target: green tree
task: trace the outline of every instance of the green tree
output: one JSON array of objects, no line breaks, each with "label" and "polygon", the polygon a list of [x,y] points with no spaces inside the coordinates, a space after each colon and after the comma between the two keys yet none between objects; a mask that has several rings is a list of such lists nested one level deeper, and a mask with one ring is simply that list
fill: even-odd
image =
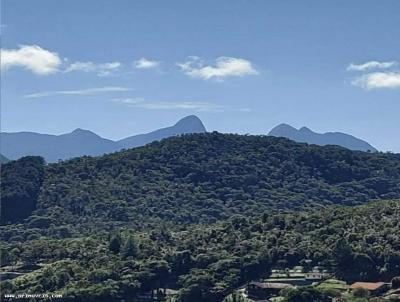
[{"label": "green tree", "polygon": [[128,235],[125,239],[125,241],[122,247],[122,251],[121,249],[122,254],[125,258],[130,257],[134,257],[137,255],[138,249],[134,238],[132,235]]},{"label": "green tree", "polygon": [[121,238],[120,234],[118,233],[119,234],[112,235],[110,239],[109,246],[109,250],[116,254],[120,252],[121,248],[122,239]]}]

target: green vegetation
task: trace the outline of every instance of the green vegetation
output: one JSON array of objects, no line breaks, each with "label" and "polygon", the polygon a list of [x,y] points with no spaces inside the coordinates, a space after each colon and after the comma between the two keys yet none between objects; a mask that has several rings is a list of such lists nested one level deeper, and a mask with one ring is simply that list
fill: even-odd
[{"label": "green vegetation", "polygon": [[141,291],[165,287],[180,289],[180,301],[219,301],[233,290],[247,281],[267,275],[272,266],[290,267],[311,258],[311,265],[324,264],[346,280],[383,280],[390,281],[392,277],[400,275],[399,229],[400,205],[398,201],[387,201],[349,208],[340,207],[319,211],[272,215],[265,214],[258,219],[235,216],[226,221],[210,226],[198,225],[186,226],[183,230],[174,232],[159,228],[146,232],[125,230],[109,235],[106,231],[86,237],[66,239],[55,239],[43,237],[28,241],[3,243],[3,248],[2,263],[27,265],[37,261],[46,265],[41,269],[6,283],[5,289],[22,292],[52,291],[79,297],[93,297],[94,301],[111,301],[129,297]]},{"label": "green vegetation", "polygon": [[[38,201],[38,210],[35,215],[50,217],[55,225],[68,225],[79,226],[79,233],[96,231],[100,228],[109,230],[117,224],[142,229],[149,229],[154,225],[165,224],[169,227],[189,223],[213,223],[236,214],[248,216],[279,209],[302,209],[320,207],[336,204],[347,205],[358,205],[373,199],[391,199],[400,198],[400,155],[357,152],[334,146],[323,147],[296,143],[283,138],[231,135],[215,133],[208,133],[172,138],[142,147],[97,158],[85,157],[47,166],[43,185]],[[16,161],[7,165],[16,166]]]},{"label": "green vegetation", "polygon": [[319,290],[333,290],[341,292],[344,292],[348,290],[348,285],[346,285],[346,282],[340,280],[334,279],[329,279],[327,280],[326,280],[317,286]]},{"label": "green vegetation", "polygon": [[0,222],[3,224],[9,222],[15,222],[27,217],[36,209],[38,195],[43,181],[44,169],[44,163],[42,158],[38,157],[25,157],[25,158],[2,165],[1,174],[1,213]]},{"label": "green vegetation", "polygon": [[312,287],[303,287],[299,288],[291,289],[282,293],[284,296],[282,302],[331,302],[333,298],[338,298],[340,302],[386,302],[390,301],[394,302],[398,302],[400,300],[398,298],[394,299],[384,299],[380,297],[371,297],[369,291],[362,289],[357,289],[350,293],[346,293],[342,294],[339,292]]},{"label": "green vegetation", "polygon": [[[1,208],[9,211],[17,204],[28,210],[15,221],[3,218],[0,230],[1,266],[9,266],[9,270],[27,271],[26,275],[1,283],[3,292],[22,293],[54,292],[81,301],[129,301],[138,294],[161,288],[179,289],[177,302],[221,301],[238,287],[251,280],[268,276],[272,267],[288,268],[297,265],[322,265],[335,272],[337,277],[347,281],[388,280],[400,274],[400,203],[394,199],[400,199],[400,156],[396,154],[354,152],[335,146],[321,147],[295,143],[286,139],[270,137],[229,135],[210,133],[173,138],[138,148],[95,158],[84,157],[45,166],[40,158],[30,157],[4,164],[2,174],[2,194],[8,198]],[[323,289],[312,288],[302,295],[325,301]],[[299,293],[294,292],[285,298],[294,300]],[[393,199],[385,201],[368,202],[375,199]]]},{"label": "green vegetation", "polygon": [[284,292],[285,302],[331,302],[330,295],[322,291],[310,286],[311,287],[296,288],[290,289],[286,291],[286,289]]}]

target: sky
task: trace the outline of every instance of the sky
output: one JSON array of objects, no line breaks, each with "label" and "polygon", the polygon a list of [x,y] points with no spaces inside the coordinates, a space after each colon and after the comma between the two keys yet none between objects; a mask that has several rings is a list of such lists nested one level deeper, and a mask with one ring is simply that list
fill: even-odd
[{"label": "sky", "polygon": [[287,123],[298,128],[306,126],[317,132],[341,131],[364,139],[380,150],[400,153],[400,1],[394,0],[339,0],[335,1],[319,0],[290,1],[286,0],[205,0],[201,1],[173,0],[168,1],[104,0],[69,1],[63,0],[3,0],[1,10],[1,127],[4,132],[29,131],[54,134],[68,133],[77,128],[88,129],[106,138],[118,139],[172,125],[182,117],[195,114],[202,120],[208,130],[246,134],[267,134],[276,124]]}]

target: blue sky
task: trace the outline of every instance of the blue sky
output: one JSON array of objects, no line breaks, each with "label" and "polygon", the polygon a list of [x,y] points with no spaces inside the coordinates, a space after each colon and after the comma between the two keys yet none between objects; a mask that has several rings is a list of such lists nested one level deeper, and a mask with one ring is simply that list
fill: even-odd
[{"label": "blue sky", "polygon": [[264,134],[279,123],[285,122],[297,127],[306,126],[317,132],[336,131],[345,132],[367,140],[380,150],[400,152],[400,0],[311,1],[222,0],[216,1],[168,1],[88,0],[84,1],[48,0],[2,0],[2,49],[1,73],[2,113],[1,125],[3,131],[31,131],[57,134],[69,132],[78,127],[91,130],[106,138],[116,139],[170,125],[183,116],[195,114],[202,119],[208,130],[239,133]]}]

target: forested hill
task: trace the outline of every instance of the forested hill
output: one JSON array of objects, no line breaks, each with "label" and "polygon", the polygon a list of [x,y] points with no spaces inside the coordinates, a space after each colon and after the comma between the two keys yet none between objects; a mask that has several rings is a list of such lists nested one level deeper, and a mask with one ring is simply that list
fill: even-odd
[{"label": "forested hill", "polygon": [[[378,201],[351,208],[328,205],[356,205],[375,199],[400,199],[400,154],[392,154],[357,152],[338,147],[300,144],[283,138],[206,133],[171,138],[142,147],[99,157],[84,157],[45,166],[41,158],[30,157],[4,164],[2,171],[2,213],[13,213],[13,222],[3,214],[0,229],[0,263],[12,270],[18,269],[23,275],[0,284],[3,293],[59,293],[73,301],[117,301],[128,300],[154,289],[167,287],[178,290],[177,302],[219,302],[236,288],[249,281],[268,276],[272,267],[289,268],[299,264],[323,265],[345,281],[387,281],[400,274],[399,201]],[[32,213],[21,211],[26,203]]]},{"label": "forested hill", "polygon": [[[400,241],[399,237],[400,201],[384,201],[350,208],[340,207],[289,214],[270,215],[266,213],[259,218],[236,215],[227,220],[210,226],[200,225],[186,225],[182,231],[175,232],[160,226],[154,226],[151,232],[140,232],[121,227],[121,232],[94,232],[88,237],[60,239],[40,237],[34,238],[35,230],[26,231],[29,241],[17,242],[17,236],[0,246],[3,265],[11,265],[17,263],[31,264],[36,262],[45,263],[42,268],[0,285],[4,293],[59,293],[71,301],[107,302],[116,301],[131,301],[136,294],[159,288],[170,287],[179,290],[177,302],[219,302],[236,288],[251,280],[268,276],[272,267],[289,268],[299,264],[312,266],[321,265],[335,272],[337,277],[349,282],[362,280],[371,281],[381,280],[388,281],[400,274]],[[10,227],[8,232],[16,231]],[[327,291],[327,295],[336,293]]]},{"label": "forested hill", "polygon": [[[26,221],[36,227],[47,228],[52,225],[72,225],[87,230],[104,226],[126,225],[143,228],[159,223],[210,223],[238,214],[250,216],[273,210],[324,207],[331,204],[354,205],[377,199],[400,198],[400,154],[392,154],[357,152],[334,146],[320,146],[301,144],[282,138],[214,133],[181,136],[153,143],[146,146],[100,157],[85,157],[46,166],[44,179],[37,202],[37,211]],[[12,185],[5,190],[13,190]],[[6,165],[15,165],[15,161]]]}]

